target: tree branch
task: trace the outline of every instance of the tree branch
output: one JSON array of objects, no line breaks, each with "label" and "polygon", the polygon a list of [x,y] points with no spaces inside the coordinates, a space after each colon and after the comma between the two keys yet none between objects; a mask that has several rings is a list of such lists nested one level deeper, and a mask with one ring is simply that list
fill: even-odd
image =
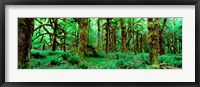
[{"label": "tree branch", "polygon": [[39,29],[44,26],[52,26],[49,24],[42,24],[40,25],[36,28],[33,30],[35,31]]},{"label": "tree branch", "polygon": [[32,40],[32,42],[41,36],[45,35],[46,34],[50,34],[48,33],[44,33],[37,36],[37,37]]}]

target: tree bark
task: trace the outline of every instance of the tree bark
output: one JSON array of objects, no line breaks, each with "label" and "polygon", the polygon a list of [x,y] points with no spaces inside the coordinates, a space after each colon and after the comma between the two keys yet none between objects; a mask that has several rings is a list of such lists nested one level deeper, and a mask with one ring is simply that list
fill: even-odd
[{"label": "tree bark", "polygon": [[173,43],[174,53],[177,54],[178,53],[177,50],[178,52],[177,47],[177,37],[175,32],[174,35],[174,45]]},{"label": "tree bark", "polygon": [[90,18],[88,18],[88,23],[87,36],[87,41],[89,45],[90,42]]},{"label": "tree bark", "polygon": [[136,42],[134,46],[135,54],[138,54],[139,48],[139,31],[137,29],[136,34]]},{"label": "tree bark", "polygon": [[111,21],[110,18],[105,19],[107,20],[106,29],[106,55],[108,53],[110,49],[109,50],[110,47],[110,43],[109,45],[110,40],[109,35],[110,37],[109,33],[110,35],[110,25]]},{"label": "tree bark", "polygon": [[116,37],[117,33],[116,35],[117,31],[116,33],[117,25],[117,23],[115,23],[113,30],[113,51],[116,51],[116,41],[117,41]]},{"label": "tree bark", "polygon": [[[53,18],[54,27],[52,24],[52,26],[54,31],[53,34],[54,38],[53,36],[53,42],[52,51],[55,51],[56,49],[56,39],[57,33],[58,23],[57,25],[58,19],[57,18]],[[50,18],[50,20],[51,20],[51,19]]]},{"label": "tree bark", "polygon": [[128,33],[127,37],[129,38],[126,44],[126,47],[129,52],[130,48],[130,41],[132,37],[131,26],[131,22],[132,24],[131,18],[130,21],[128,23],[128,30],[127,35]]},{"label": "tree bark", "polygon": [[34,19],[32,18],[19,18],[18,21],[18,68],[22,68],[23,69],[27,68],[27,64],[25,64],[29,61],[30,57],[30,53],[32,45],[32,37],[34,30]]},{"label": "tree bark", "polygon": [[150,64],[153,65],[158,65],[158,42],[159,38],[158,34],[159,26],[159,18],[148,18],[148,27],[150,39],[149,37],[150,41],[150,44],[149,42],[150,46],[150,57],[149,55],[150,59]]},{"label": "tree bark", "polygon": [[126,26],[124,20],[124,18],[120,18],[121,22],[122,36],[122,53],[125,53],[126,51]]},{"label": "tree bark", "polygon": [[98,28],[98,45],[99,43],[98,48],[99,49],[101,49],[101,44],[100,40],[101,42],[100,37],[100,18],[98,18],[97,22],[98,26],[97,24]]},{"label": "tree bark", "polygon": [[79,19],[78,20],[78,21],[80,29],[80,35],[79,39],[78,52],[79,56],[83,59],[85,55],[85,54],[87,51],[87,36],[88,22],[88,18],[81,18]]},{"label": "tree bark", "polygon": [[[134,38],[135,29],[133,29],[132,32],[132,40],[133,48],[133,52],[136,53],[135,47]],[[134,26],[134,17],[132,20],[132,26]]]}]

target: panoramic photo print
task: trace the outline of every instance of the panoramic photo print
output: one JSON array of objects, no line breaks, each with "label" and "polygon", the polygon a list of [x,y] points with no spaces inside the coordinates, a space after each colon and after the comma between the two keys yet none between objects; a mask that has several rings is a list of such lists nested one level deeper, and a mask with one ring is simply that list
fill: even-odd
[{"label": "panoramic photo print", "polygon": [[182,69],[182,18],[132,18],[128,17],[122,18],[93,18],[87,17],[89,18],[18,18],[18,69]]}]

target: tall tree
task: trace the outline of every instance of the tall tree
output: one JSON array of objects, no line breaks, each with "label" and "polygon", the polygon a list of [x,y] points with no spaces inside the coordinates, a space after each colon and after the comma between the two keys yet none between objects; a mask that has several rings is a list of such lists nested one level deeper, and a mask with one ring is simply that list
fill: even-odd
[{"label": "tall tree", "polygon": [[[100,25],[101,27],[100,22],[101,19],[99,17],[97,21],[98,31],[98,44],[101,44],[100,40],[101,42],[100,37],[101,39],[100,34],[100,27],[101,29]],[[98,49],[100,49],[100,46],[102,45],[98,45]]]},{"label": "tall tree", "polygon": [[159,18],[148,18],[148,26],[150,43],[149,42],[150,48],[150,57],[149,55],[150,59],[150,64],[153,65],[157,65],[158,63],[158,44],[159,38],[158,34],[159,26]]},{"label": "tall tree", "polygon": [[18,68],[22,68],[23,69],[27,67],[27,61],[29,61],[30,57],[30,52],[32,45],[32,37],[34,29],[34,19],[32,18],[19,18],[18,21],[18,59],[19,61]]},{"label": "tall tree", "polygon": [[173,36],[174,38],[173,46],[174,50],[174,54],[177,54],[178,53],[177,44],[177,36],[175,31],[173,35],[175,36]]},{"label": "tall tree", "polygon": [[53,42],[52,51],[55,51],[56,49],[56,43],[57,35],[58,23],[57,25],[58,19],[56,18],[52,18],[54,19],[50,19],[50,23],[53,29]]},{"label": "tall tree", "polygon": [[110,28],[111,20],[110,18],[106,18],[107,22],[106,27],[106,53],[108,53],[110,49],[109,50],[110,47],[110,43],[109,45],[110,41],[110,37],[109,39],[110,34],[109,36],[110,32]]},{"label": "tall tree", "polygon": [[121,22],[122,36],[122,53],[125,53],[126,51],[126,26],[124,20],[124,18],[120,18]]},{"label": "tall tree", "polygon": [[136,30],[136,39],[134,47],[135,49],[135,54],[138,54],[139,50],[139,30]]},{"label": "tall tree", "polygon": [[88,22],[88,18],[80,18],[79,20],[78,18],[78,22],[80,29],[80,35],[79,39],[78,52],[79,56],[83,59],[85,55],[85,54],[87,51],[87,36]]},{"label": "tall tree", "polygon": [[[132,40],[133,48],[133,52],[136,53],[135,47],[135,43],[134,39],[135,29],[132,29]],[[132,26],[131,27],[135,25],[134,21],[134,17],[132,20]]]},{"label": "tall tree", "polygon": [[129,18],[128,24],[127,37],[128,37],[126,45],[127,50],[130,50],[130,41],[132,38],[132,29],[131,31],[132,23],[132,19]]},{"label": "tall tree", "polygon": [[116,51],[116,45],[117,37],[116,39],[117,31],[117,20],[114,19],[113,26],[113,30],[112,28],[113,32],[113,36],[112,40],[113,38],[113,44],[112,42],[113,47],[113,51]]}]

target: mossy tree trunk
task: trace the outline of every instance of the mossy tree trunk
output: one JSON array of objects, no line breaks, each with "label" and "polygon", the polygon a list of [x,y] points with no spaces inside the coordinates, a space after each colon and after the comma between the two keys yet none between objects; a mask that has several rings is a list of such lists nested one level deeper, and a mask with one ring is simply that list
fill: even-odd
[{"label": "mossy tree trunk", "polygon": [[29,61],[30,57],[30,53],[32,45],[32,37],[34,30],[34,19],[32,18],[19,18],[18,21],[18,61],[19,59],[18,64],[18,68],[22,68],[23,69],[27,67],[27,64],[25,64]]},{"label": "mossy tree trunk", "polygon": [[177,44],[177,37],[175,32],[174,34],[174,42],[173,46],[174,50],[174,54],[177,54],[178,53]]},{"label": "mossy tree trunk", "polygon": [[138,54],[139,48],[139,32],[140,31],[136,30],[136,39],[134,47],[134,50],[135,54]]},{"label": "mossy tree trunk", "polygon": [[79,56],[83,59],[85,55],[85,54],[87,51],[87,36],[88,22],[88,18],[80,18],[79,20],[78,18],[78,22],[80,29],[80,35],[79,39],[78,52]]},{"label": "mossy tree trunk", "polygon": [[101,49],[101,42],[100,37],[101,39],[100,34],[100,27],[101,29],[100,25],[101,27],[100,22],[101,19],[99,17],[97,21],[98,31],[98,42],[99,46],[98,44],[98,49]]},{"label": "mossy tree trunk", "polygon": [[132,37],[131,26],[131,20],[129,20],[128,24],[127,37],[128,39],[127,40],[126,47],[129,52],[130,49],[130,41]]},{"label": "mossy tree trunk", "polygon": [[124,20],[124,18],[120,18],[121,23],[122,35],[122,53],[125,53],[126,51],[126,26]]},{"label": "mossy tree trunk", "polygon": [[110,49],[109,50],[110,47],[110,43],[109,45],[110,41],[110,37],[109,39],[110,34],[109,36],[110,32],[110,28],[111,20],[110,18],[106,18],[107,22],[106,27],[106,55],[108,53]]},{"label": "mossy tree trunk", "polygon": [[55,51],[56,49],[56,41],[57,37],[56,39],[57,34],[58,24],[57,25],[58,19],[59,18],[52,18],[54,19],[50,19],[50,23],[53,29],[53,42],[52,51]]},{"label": "mossy tree trunk", "polygon": [[159,18],[148,18],[148,25],[149,35],[150,39],[149,37],[150,41],[149,43],[150,47],[150,55],[149,53],[150,60],[150,64],[153,65],[158,65],[158,46],[159,38],[158,34],[159,26]]},{"label": "mossy tree trunk", "polygon": [[113,31],[113,45],[112,43],[113,47],[113,51],[117,51],[116,46],[117,37],[116,39],[117,32],[116,29],[117,31],[117,22],[114,22]]},{"label": "mossy tree trunk", "polygon": [[148,49],[148,44],[147,40],[148,41],[146,32],[144,35],[143,33],[142,40],[142,48],[143,46],[142,52],[146,52],[145,53],[150,51],[146,50]]},{"label": "mossy tree trunk", "polygon": [[[135,29],[132,29],[132,42],[133,48],[133,52],[136,53],[135,47],[135,43],[134,39]],[[134,26],[134,17],[132,20],[132,26]]]},{"label": "mossy tree trunk", "polygon": [[88,18],[88,23],[87,36],[87,41],[89,45],[90,42],[90,18]]}]

